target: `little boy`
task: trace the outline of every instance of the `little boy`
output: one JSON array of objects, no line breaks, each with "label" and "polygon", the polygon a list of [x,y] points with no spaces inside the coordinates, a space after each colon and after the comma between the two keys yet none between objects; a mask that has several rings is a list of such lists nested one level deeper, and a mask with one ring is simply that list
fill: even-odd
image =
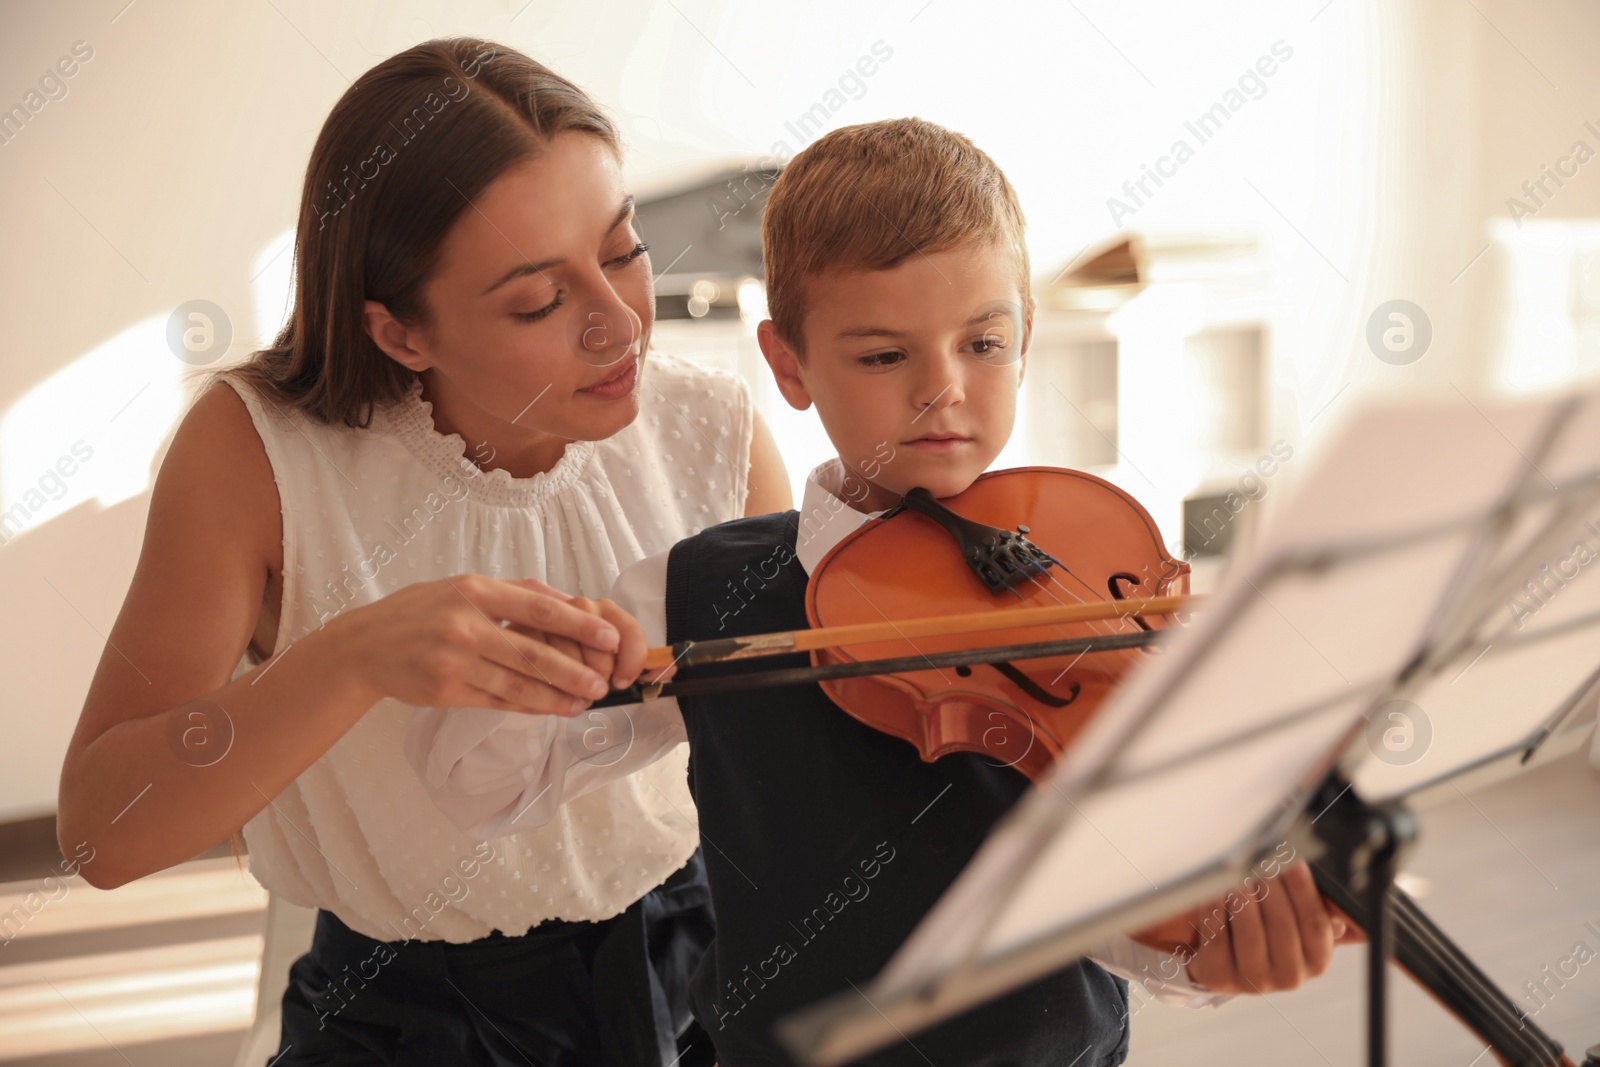
[{"label": "little boy", "polygon": [[[993,462],[1010,436],[1032,323],[1029,270],[1019,203],[1005,176],[970,140],[927,122],[908,118],[843,128],[816,141],[789,164],[770,193],[762,230],[771,320],[760,323],[759,342],[783,396],[797,410],[814,405],[839,456],[813,471],[800,509],[714,526],[622,572],[612,598],[641,621],[651,645],[806,628],[805,595],[810,570],[844,536],[918,485],[943,498],[961,492]],[[632,773],[686,738],[704,858],[717,920],[716,938],[694,976],[690,999],[723,1067],[787,1061],[772,1032],[777,1018],[874,977],[970,859],[992,826],[1030,786],[1021,773],[976,753],[957,753],[926,763],[908,743],[865,726],[833,705],[816,684],[747,693],[660,700],[628,708],[627,743],[602,754],[570,746],[585,773],[568,779],[551,751],[528,752],[524,763],[545,768],[486,823],[482,806],[431,782],[441,806],[480,833],[543,817],[605,764],[612,778]],[[1104,1065],[1122,1063],[1128,1052],[1129,985],[1093,960],[1133,977],[1165,956],[1126,937],[1085,959],[875,1054],[871,1063]],[[1160,999],[1196,1005],[1227,998],[1190,979],[1205,977],[1213,989],[1284,988],[1326,968],[1336,930],[1302,869],[1189,961],[1189,974],[1157,984]],[[514,726],[457,759],[508,766],[507,745],[535,735]],[[772,669],[805,661],[792,656],[763,662]]]}]

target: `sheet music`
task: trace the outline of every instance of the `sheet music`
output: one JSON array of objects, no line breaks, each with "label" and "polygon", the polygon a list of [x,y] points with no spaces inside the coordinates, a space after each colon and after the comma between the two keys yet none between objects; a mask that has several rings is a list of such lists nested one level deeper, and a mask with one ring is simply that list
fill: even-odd
[{"label": "sheet music", "polygon": [[1382,800],[1407,795],[1429,784],[1460,774],[1486,759],[1519,751],[1569,702],[1595,686],[1600,665],[1600,510],[1599,506],[1582,515],[1578,533],[1559,543],[1555,551],[1520,569],[1526,582],[1491,611],[1474,640],[1405,699],[1377,707],[1370,736],[1374,757],[1359,766],[1353,782],[1367,800]]}]

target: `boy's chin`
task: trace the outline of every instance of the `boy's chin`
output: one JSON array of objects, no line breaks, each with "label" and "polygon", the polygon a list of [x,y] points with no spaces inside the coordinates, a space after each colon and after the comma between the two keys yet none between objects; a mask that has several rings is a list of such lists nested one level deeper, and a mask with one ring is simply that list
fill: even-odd
[{"label": "boy's chin", "polygon": [[969,488],[983,471],[973,470],[942,468],[919,472],[920,477],[901,488],[892,489],[897,495],[918,487],[927,489],[937,500],[955,496]]}]

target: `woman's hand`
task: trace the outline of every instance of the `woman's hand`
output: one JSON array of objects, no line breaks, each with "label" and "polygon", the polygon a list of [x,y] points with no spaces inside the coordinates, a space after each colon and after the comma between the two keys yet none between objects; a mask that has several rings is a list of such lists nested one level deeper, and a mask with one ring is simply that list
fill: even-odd
[{"label": "woman's hand", "polygon": [[645,660],[644,632],[637,622],[609,601],[576,600],[536,580],[502,581],[473,573],[410,585],[375,602],[349,611],[345,616],[355,669],[383,694],[417,706],[467,706],[572,716],[609,691],[608,683],[631,684]]},{"label": "woman's hand", "polygon": [[[579,660],[617,689],[625,688],[639,678],[644,666],[647,644],[642,627],[633,616],[609,599],[569,598],[534,578],[510,582],[538,592],[552,592],[565,599],[569,606],[598,618],[614,627],[621,636],[620,648],[615,654],[582,644],[558,633],[535,630],[511,623],[511,628],[536,640],[544,641],[568,657]],[[675,672],[675,667],[670,666],[662,671],[650,671],[648,681],[653,682],[669,680]]]}]

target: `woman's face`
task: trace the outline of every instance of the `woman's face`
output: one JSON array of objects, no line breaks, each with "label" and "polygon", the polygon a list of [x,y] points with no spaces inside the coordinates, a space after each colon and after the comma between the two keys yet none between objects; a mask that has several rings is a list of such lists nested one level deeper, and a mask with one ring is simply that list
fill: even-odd
[{"label": "woman's face", "polygon": [[413,361],[377,339],[391,355],[421,372],[442,432],[462,432],[470,448],[481,441],[531,460],[554,449],[552,464],[567,440],[602,440],[628,425],[639,412],[638,379],[653,320],[653,284],[649,257],[635,230],[633,200],[624,192],[619,161],[599,137],[569,130],[553,137],[540,155],[501,174],[462,213],[446,236],[433,274],[422,290],[429,320],[424,327],[404,330]]}]

